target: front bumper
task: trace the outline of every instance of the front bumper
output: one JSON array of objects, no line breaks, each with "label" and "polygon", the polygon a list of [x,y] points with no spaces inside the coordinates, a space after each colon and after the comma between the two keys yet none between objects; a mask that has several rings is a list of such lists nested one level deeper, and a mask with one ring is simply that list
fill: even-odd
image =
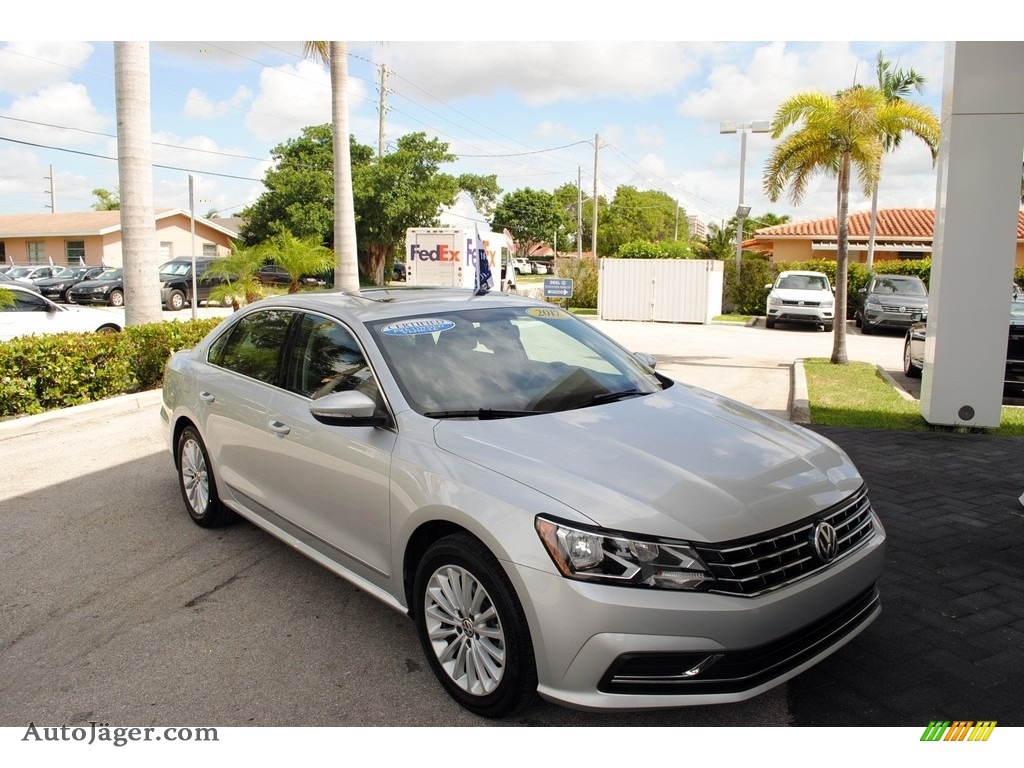
[{"label": "front bumper", "polygon": [[919,307],[905,307],[903,308],[884,308],[880,310],[869,309],[865,308],[862,323],[871,328],[888,328],[906,330],[913,324],[912,313],[924,311]]},{"label": "front bumper", "polygon": [[822,308],[818,307],[810,308],[786,305],[770,305],[767,309],[767,317],[774,320],[784,322],[799,322],[821,324],[832,324],[834,319],[834,312],[832,308]]},{"label": "front bumper", "polygon": [[531,619],[541,697],[562,705],[585,710],[626,710],[726,703],[745,700],[771,689],[827,657],[866,628],[881,613],[876,584],[882,570],[885,533],[875,517],[875,530],[857,549],[823,570],[782,588],[755,597],[628,588],[579,582],[524,567],[513,568],[514,580],[522,584],[520,594],[532,596],[525,607]]}]

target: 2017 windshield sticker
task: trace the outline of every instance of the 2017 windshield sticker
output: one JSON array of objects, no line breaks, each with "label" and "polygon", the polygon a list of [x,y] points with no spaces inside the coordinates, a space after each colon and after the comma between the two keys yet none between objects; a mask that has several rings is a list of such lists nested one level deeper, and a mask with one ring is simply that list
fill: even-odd
[{"label": "2017 windshield sticker", "polygon": [[555,308],[531,308],[526,310],[526,314],[532,317],[557,320],[569,318],[573,316]]},{"label": "2017 windshield sticker", "polygon": [[448,330],[455,327],[455,323],[449,320],[437,318],[423,318],[411,320],[405,320],[389,324],[380,330],[382,334],[392,336],[400,336],[430,334],[436,332]]}]

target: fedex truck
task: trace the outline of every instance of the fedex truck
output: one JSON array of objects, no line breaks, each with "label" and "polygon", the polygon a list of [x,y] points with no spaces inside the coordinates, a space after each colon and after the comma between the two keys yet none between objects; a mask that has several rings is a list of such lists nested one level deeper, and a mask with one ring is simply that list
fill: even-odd
[{"label": "fedex truck", "polygon": [[[477,262],[476,232],[474,228],[431,227],[407,228],[405,255],[406,285],[457,287],[474,288],[476,284]],[[512,245],[505,234],[480,230],[479,234],[490,267],[492,289],[504,291],[515,291],[515,270],[512,265]]]}]

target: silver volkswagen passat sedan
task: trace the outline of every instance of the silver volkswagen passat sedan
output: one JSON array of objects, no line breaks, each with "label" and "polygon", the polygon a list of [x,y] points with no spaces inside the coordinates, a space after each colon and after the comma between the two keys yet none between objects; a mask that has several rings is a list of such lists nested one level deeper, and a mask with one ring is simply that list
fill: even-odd
[{"label": "silver volkswagen passat sedan", "polygon": [[201,527],[217,526],[239,514],[412,619],[433,672],[454,700],[479,715],[498,718],[525,706],[537,695],[565,706],[595,710],[663,708],[744,700],[777,685],[822,660],[861,632],[877,617],[885,534],[855,467],[839,448],[811,432],[718,395],[672,381],[656,372],[648,355],[632,354],[574,315],[540,301],[505,294],[439,289],[371,289],[358,294],[315,292],[266,299],[230,316],[193,349],[174,354],[166,369],[161,415],[187,511]]}]

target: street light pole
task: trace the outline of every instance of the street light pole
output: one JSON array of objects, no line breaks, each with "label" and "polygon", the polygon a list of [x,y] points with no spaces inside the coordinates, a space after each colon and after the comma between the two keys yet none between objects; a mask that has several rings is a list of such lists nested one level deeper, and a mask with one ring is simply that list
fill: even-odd
[{"label": "street light pole", "polygon": [[741,268],[743,233],[743,224],[750,211],[750,207],[744,204],[746,139],[747,131],[758,133],[770,133],[770,121],[757,120],[746,123],[738,123],[734,121],[721,121],[720,126],[720,134],[730,134],[739,132],[741,136],[739,178],[739,193],[738,206],[736,211],[737,223],[737,245],[735,267],[738,280]]}]

